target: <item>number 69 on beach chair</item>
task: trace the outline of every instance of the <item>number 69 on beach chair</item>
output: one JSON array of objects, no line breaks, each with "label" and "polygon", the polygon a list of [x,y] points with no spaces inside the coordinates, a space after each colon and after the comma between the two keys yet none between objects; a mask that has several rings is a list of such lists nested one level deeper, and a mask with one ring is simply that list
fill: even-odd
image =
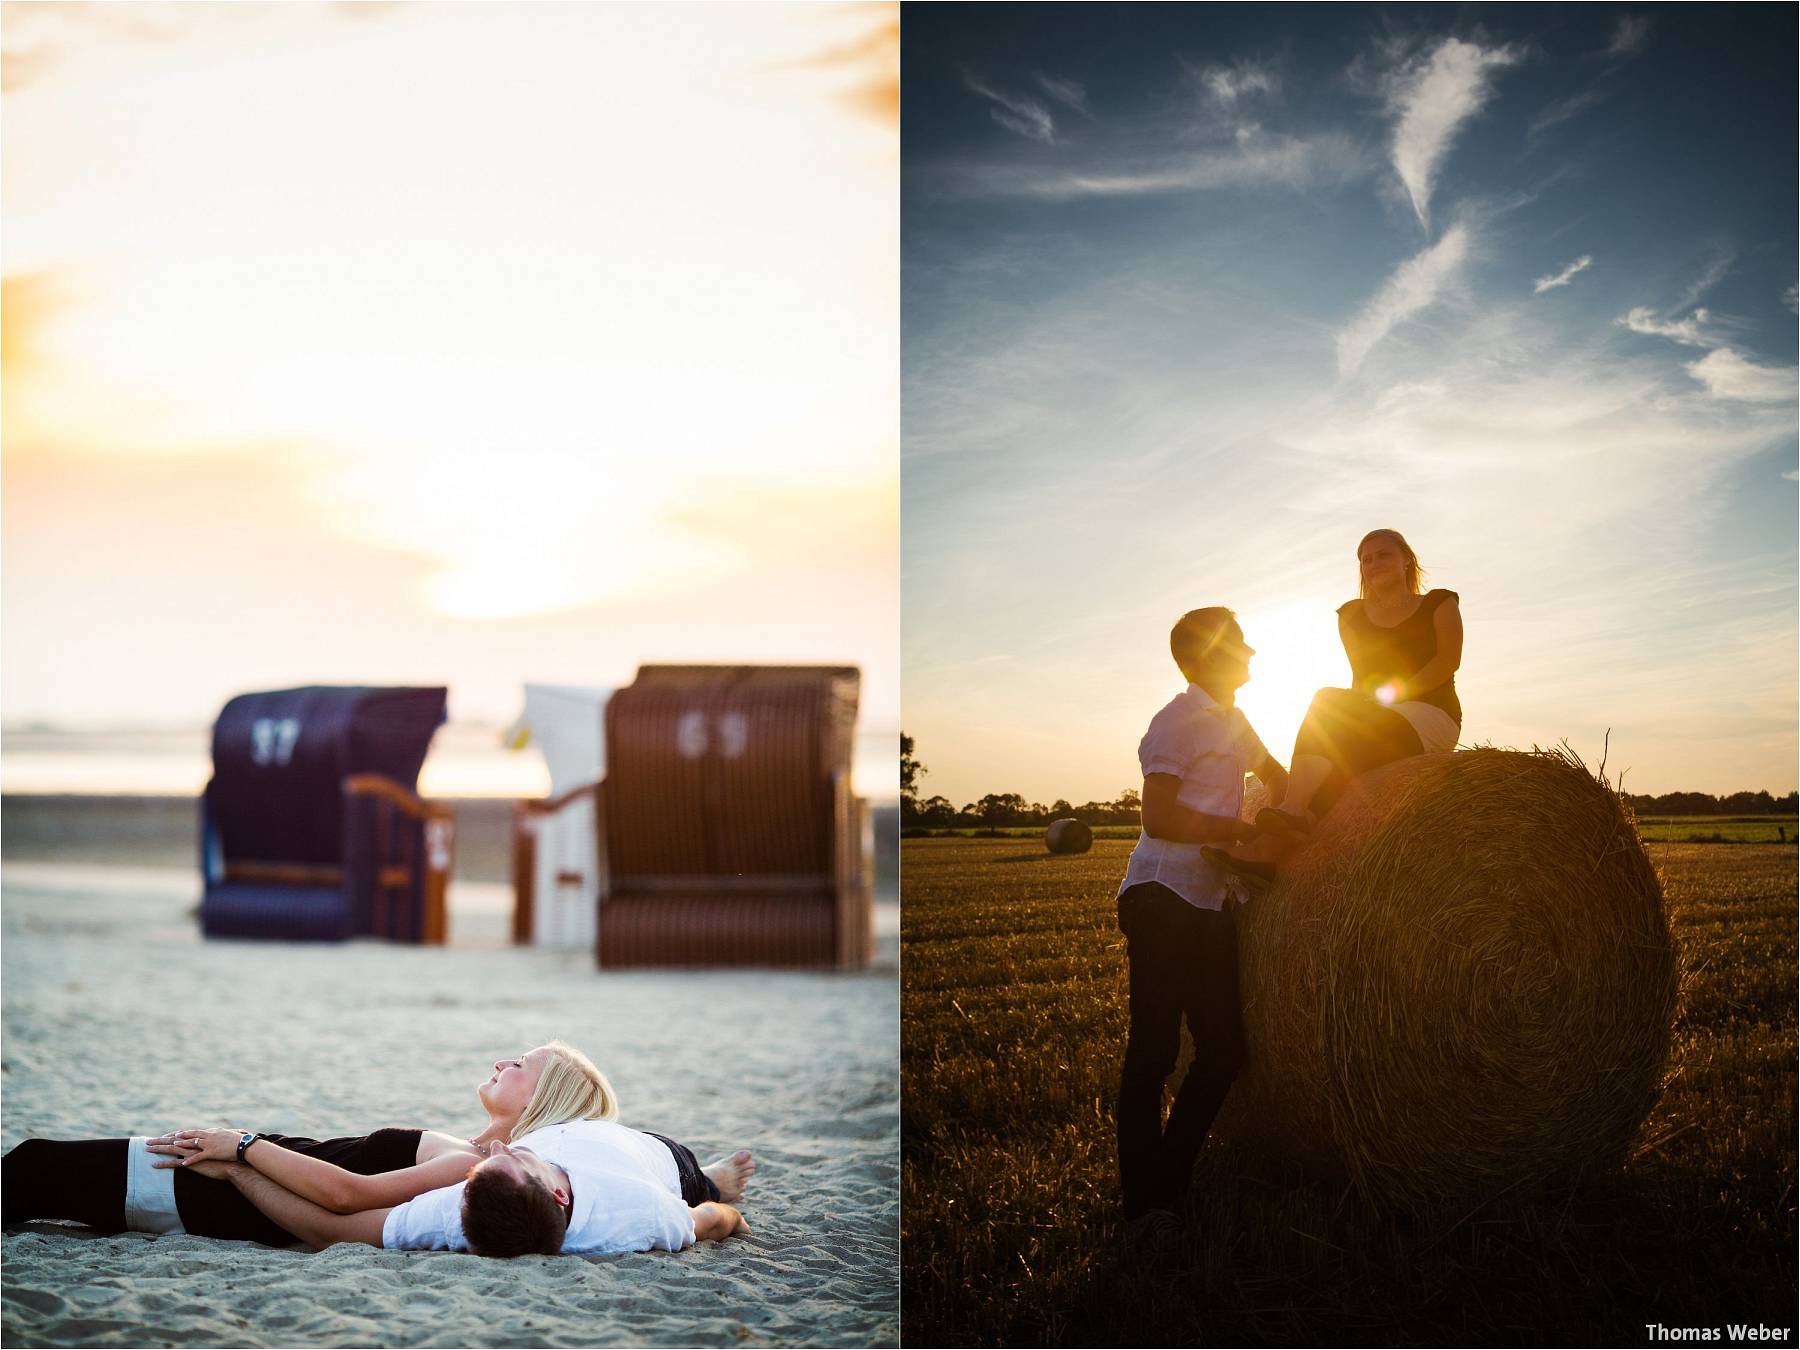
[{"label": "number 69 on beach chair", "polygon": [[445,688],[310,687],[241,695],[229,701],[214,724],[212,747],[214,773],[201,799],[202,929],[205,936],[327,941],[369,936],[414,943],[442,943],[446,937],[445,901],[453,844],[453,823],[448,806],[419,799],[415,783],[433,735],[446,716]]},{"label": "number 69 on beach chair", "polygon": [[647,965],[866,965],[873,953],[869,814],[849,784],[859,679],[855,668],[784,666],[644,666],[633,684],[615,692],[606,708],[607,775],[599,793],[602,844],[609,880],[599,907],[598,963],[603,969]]}]

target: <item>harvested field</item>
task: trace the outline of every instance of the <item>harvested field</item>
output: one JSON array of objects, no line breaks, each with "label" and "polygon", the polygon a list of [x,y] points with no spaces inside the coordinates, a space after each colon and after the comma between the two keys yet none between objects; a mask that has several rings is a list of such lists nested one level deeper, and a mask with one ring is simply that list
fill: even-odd
[{"label": "harvested field", "polygon": [[903,846],[903,1339],[910,1344],[1645,1344],[1645,1326],[1794,1325],[1796,852],[1792,845],[1648,845],[1664,887],[1683,977],[1664,1091],[1620,1172],[1578,1190],[1511,1196],[1437,1226],[1382,1219],[1344,1192],[1279,1174],[1220,1140],[1209,1141],[1194,1175],[1202,1215],[1181,1248],[1160,1265],[1127,1248],[1116,1214],[1111,1104],[1125,1037],[1124,952],[1111,901],[1131,843],[1102,839],[1083,857],[1053,857],[1028,840],[909,839]]}]

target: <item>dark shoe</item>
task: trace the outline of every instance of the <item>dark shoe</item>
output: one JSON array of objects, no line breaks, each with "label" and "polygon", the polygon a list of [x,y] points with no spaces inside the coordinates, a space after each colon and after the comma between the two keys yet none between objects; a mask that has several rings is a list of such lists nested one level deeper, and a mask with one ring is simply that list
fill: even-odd
[{"label": "dark shoe", "polygon": [[1179,1252],[1184,1236],[1184,1225],[1177,1214],[1166,1208],[1151,1208],[1126,1222],[1125,1234],[1132,1247],[1141,1256],[1156,1260],[1167,1260]]},{"label": "dark shoe", "polygon": [[1259,811],[1253,823],[1260,830],[1271,834],[1287,836],[1302,836],[1312,833],[1316,823],[1310,813],[1291,813],[1272,806]]}]

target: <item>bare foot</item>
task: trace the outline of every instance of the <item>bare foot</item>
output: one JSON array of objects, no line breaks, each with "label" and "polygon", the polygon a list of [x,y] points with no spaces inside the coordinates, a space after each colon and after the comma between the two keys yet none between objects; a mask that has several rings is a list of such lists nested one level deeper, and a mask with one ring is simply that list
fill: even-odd
[{"label": "bare foot", "polygon": [[758,1168],[749,1150],[739,1150],[702,1169],[704,1173],[718,1189],[721,1199],[728,1203],[736,1203],[742,1199],[749,1180]]}]

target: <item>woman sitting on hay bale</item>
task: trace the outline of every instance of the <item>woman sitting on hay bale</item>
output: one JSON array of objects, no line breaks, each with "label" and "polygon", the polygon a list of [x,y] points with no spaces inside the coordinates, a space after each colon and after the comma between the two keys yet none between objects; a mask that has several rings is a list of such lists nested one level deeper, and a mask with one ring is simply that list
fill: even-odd
[{"label": "woman sitting on hay bale", "polygon": [[1275,835],[1309,833],[1353,779],[1374,768],[1412,756],[1453,750],[1460,733],[1462,716],[1453,678],[1461,659],[1463,633],[1456,592],[1437,588],[1420,595],[1420,566],[1413,550],[1396,530],[1378,529],[1365,536],[1358,546],[1361,597],[1338,608],[1339,632],[1352,671],[1352,688],[1319,690],[1297,736],[1283,805],[1265,808],[1255,817],[1258,827]]}]

